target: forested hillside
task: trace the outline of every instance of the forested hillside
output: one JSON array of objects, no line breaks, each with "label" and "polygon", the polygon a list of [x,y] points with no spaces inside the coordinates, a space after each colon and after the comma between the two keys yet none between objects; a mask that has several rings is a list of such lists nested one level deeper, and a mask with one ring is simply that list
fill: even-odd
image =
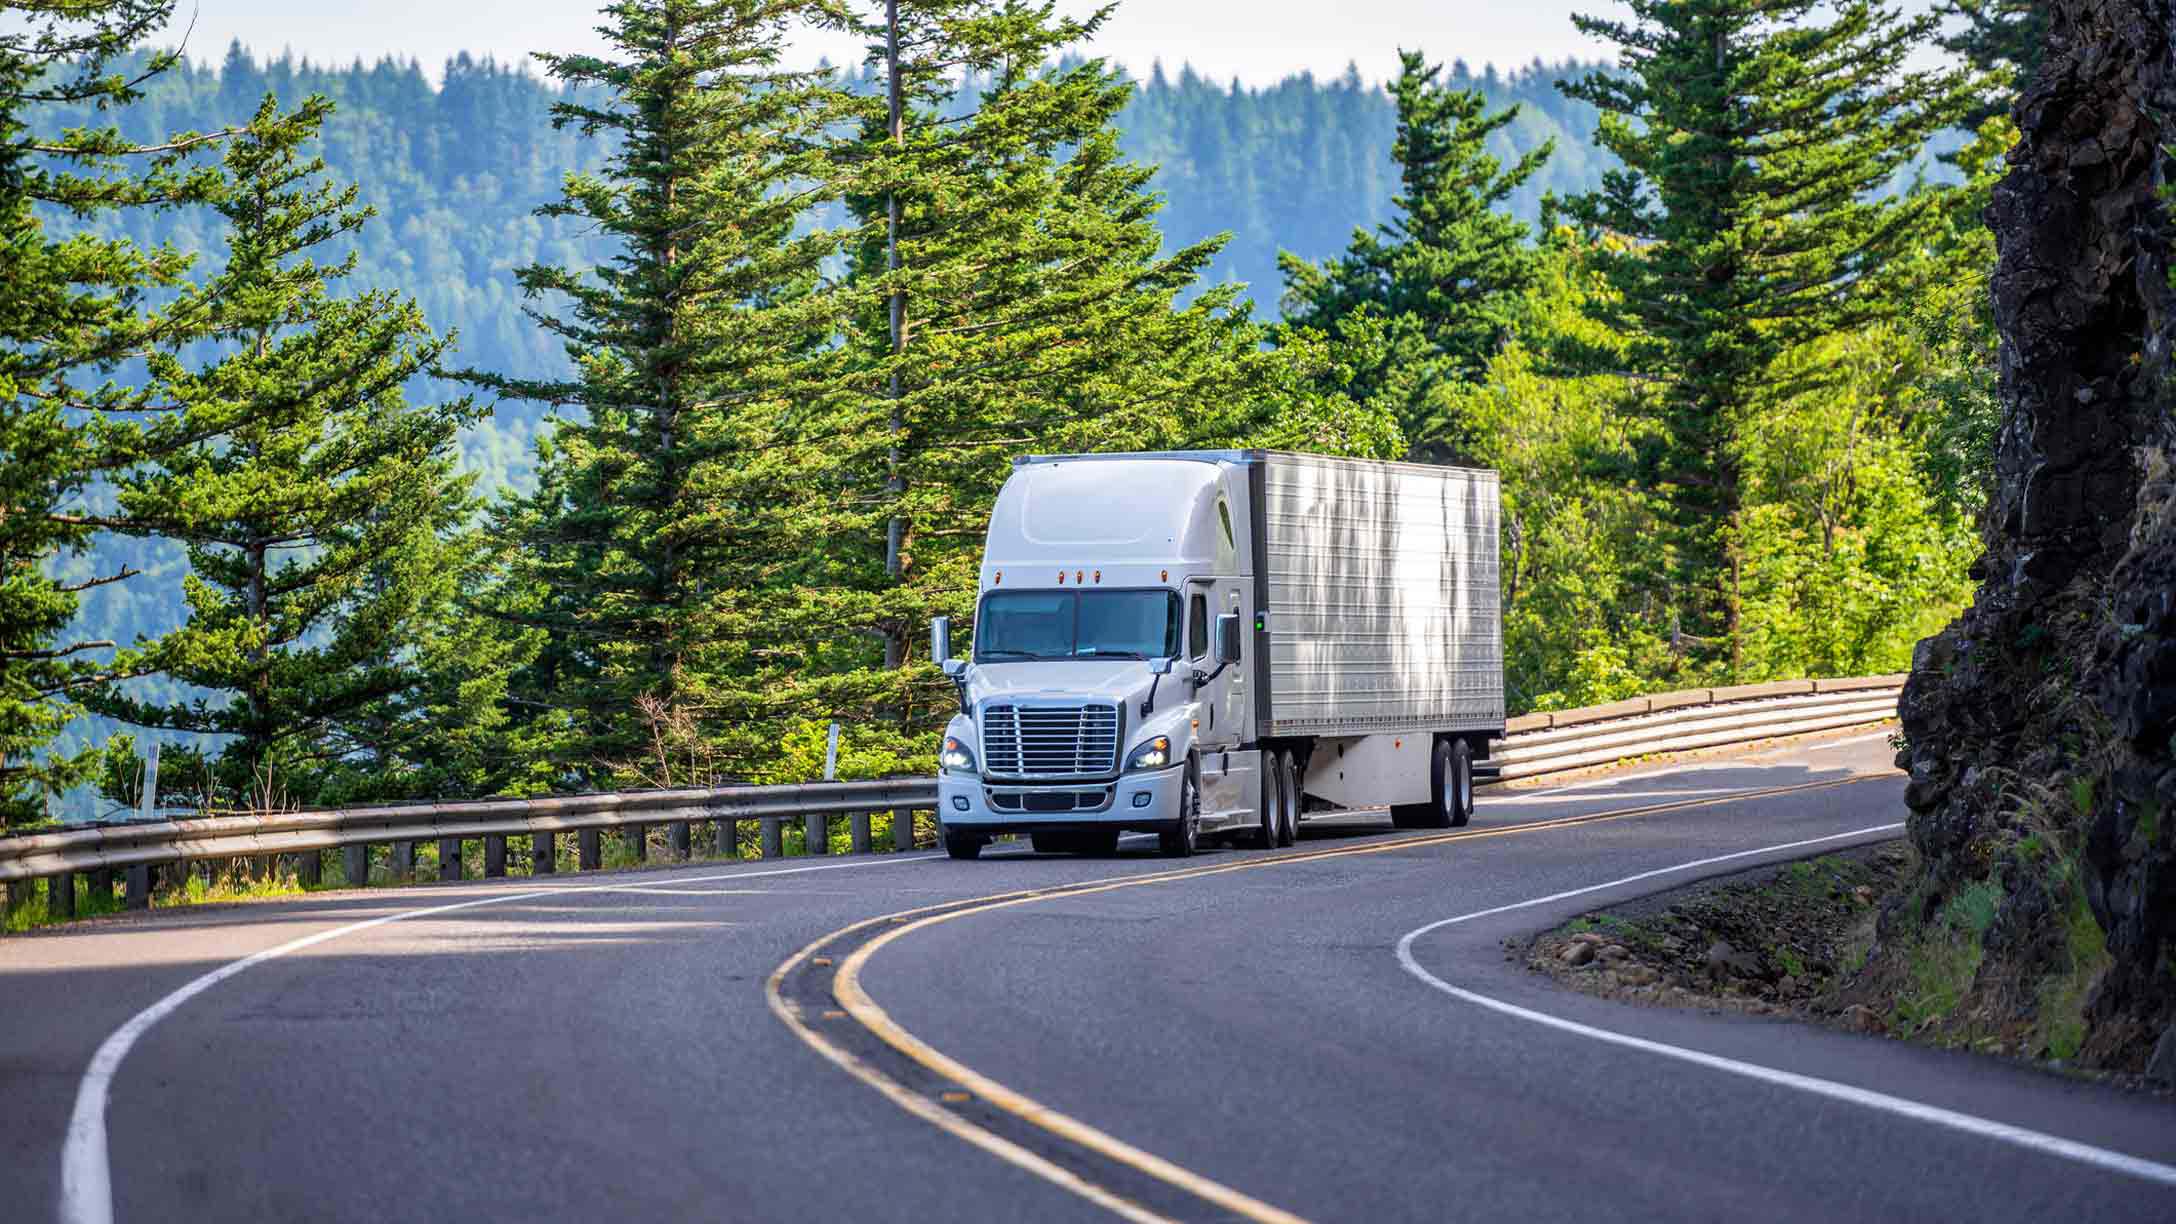
[{"label": "forested hillside", "polygon": [[[142,100],[114,115],[124,136],[147,143],[170,131],[213,131],[251,112],[268,91],[290,106],[315,93],[335,103],[317,145],[332,175],[360,185],[380,216],[327,251],[356,254],[356,287],[397,288],[413,295],[435,327],[458,335],[454,364],[528,377],[562,369],[564,359],[551,339],[523,318],[512,269],[531,262],[584,263],[605,253],[581,226],[534,214],[557,194],[563,175],[596,169],[604,148],[549,127],[549,107],[573,93],[521,66],[461,56],[446,64],[439,87],[412,61],[328,67],[260,57],[234,45],[215,69],[182,63],[149,83]],[[1230,232],[1205,281],[1243,283],[1258,312],[1274,316],[1280,303],[1279,251],[1318,259],[1341,248],[1355,227],[1386,219],[1398,172],[1388,153],[1395,115],[1386,91],[1353,75],[1330,82],[1302,75],[1263,89],[1211,82],[1184,68],[1169,74],[1159,67],[1137,89],[1115,123],[1125,155],[1157,169],[1151,185],[1168,199],[1160,229],[1175,246]],[[1522,109],[1494,146],[1504,156],[1555,142],[1558,152],[1542,175],[1507,202],[1511,212],[1532,221],[1544,194],[1591,190],[1608,160],[1588,143],[1595,112],[1560,95],[1553,83],[1588,67],[1536,63],[1509,74],[1454,65],[1444,82]],[[541,409],[508,402],[464,435],[465,463],[491,485],[528,479]],[[219,237],[199,215],[168,211],[108,217],[100,227],[149,245],[167,241],[184,250],[217,250]],[[99,121],[88,105],[52,108],[52,128]],[[846,85],[863,94],[878,91],[867,69],[846,73]]]},{"label": "forested hillside", "polygon": [[11,824],[136,795],[141,739],[163,744],[162,801],[239,808],[811,775],[826,721],[842,723],[847,775],[922,768],[953,696],[923,646],[933,614],[971,624],[981,526],[1015,453],[1249,445],[1495,467],[1505,478],[1505,684],[1514,712],[1727,681],[1893,669],[1962,603],[1991,434],[1984,208],[2011,132],[1996,120],[1954,158],[1961,186],[1916,181],[2002,78],[1916,65],[1938,28],[1877,5],[1639,0],[1634,23],[1585,22],[1625,66],[1532,66],[1508,78],[1411,53],[1391,89],[1303,79],[1250,91],[1158,71],[1141,84],[1079,55],[1094,26],[991,0],[908,0],[898,52],[850,72],[789,66],[788,27],[849,21],[874,38],[887,6],[794,0],[627,0],[607,10],[608,56],[545,56],[535,74],[461,59],[435,91],[412,64],[325,71],[233,53],[213,72],[144,49],[171,0],[95,0],[1,38],[0,334],[0,809]]}]

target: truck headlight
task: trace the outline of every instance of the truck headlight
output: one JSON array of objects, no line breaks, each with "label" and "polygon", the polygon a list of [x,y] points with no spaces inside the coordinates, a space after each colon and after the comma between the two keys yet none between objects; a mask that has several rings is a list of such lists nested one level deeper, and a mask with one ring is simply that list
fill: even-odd
[{"label": "truck headlight", "polygon": [[939,755],[939,763],[944,770],[972,772],[976,767],[976,760],[971,750],[957,737],[947,736]]},{"label": "truck headlight", "polygon": [[1169,737],[1157,736],[1144,742],[1135,748],[1127,759],[1127,770],[1145,770],[1162,768],[1169,764],[1171,759]]}]

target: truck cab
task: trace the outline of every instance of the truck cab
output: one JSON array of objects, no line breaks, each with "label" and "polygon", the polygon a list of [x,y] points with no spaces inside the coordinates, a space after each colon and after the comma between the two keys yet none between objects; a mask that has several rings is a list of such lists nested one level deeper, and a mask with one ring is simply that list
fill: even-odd
[{"label": "truck cab", "polygon": [[941,621],[932,644],[962,696],[940,754],[940,814],[953,854],[970,858],[993,833],[1027,833],[1040,848],[1110,852],[1122,831],[1157,832],[1170,853],[1190,853],[1198,838],[1250,818],[1231,760],[1251,719],[1243,624],[1251,619],[1253,591],[1239,540],[1249,490],[1238,456],[1189,455],[1022,460],[996,501],[980,571],[973,651],[967,659],[950,659],[949,626]]}]

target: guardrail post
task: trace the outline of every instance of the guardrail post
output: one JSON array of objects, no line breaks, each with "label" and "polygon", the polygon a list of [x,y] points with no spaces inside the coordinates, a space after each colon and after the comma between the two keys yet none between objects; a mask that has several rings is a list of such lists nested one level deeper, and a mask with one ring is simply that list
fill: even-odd
[{"label": "guardrail post", "polygon": [[804,819],[805,852],[812,855],[820,855],[828,853],[828,824],[830,813],[812,812],[807,814]]},{"label": "guardrail post", "polygon": [[917,849],[914,830],[914,812],[910,809],[896,809],[891,813],[894,850],[900,852],[907,852]]},{"label": "guardrail post", "polygon": [[634,862],[647,862],[648,852],[648,826],[643,824],[636,824],[625,827],[625,845]]},{"label": "guardrail post", "polygon": [[150,866],[146,864],[138,864],[127,869],[125,903],[128,909],[148,909],[150,905]]},{"label": "guardrail post", "polygon": [[391,844],[390,851],[389,873],[397,881],[406,882],[414,879],[417,857],[415,841],[397,841]]},{"label": "guardrail post", "polygon": [[719,857],[736,858],[740,855],[738,839],[738,822],[730,818],[722,818],[717,821],[717,841],[716,852]]},{"label": "guardrail post", "polygon": [[50,920],[71,920],[76,914],[75,895],[75,873],[62,873],[47,878],[47,914]]},{"label": "guardrail post", "polygon": [[760,854],[763,859],[772,859],[782,857],[782,818],[763,818],[760,827]]},{"label": "guardrail post", "polygon": [[322,883],[322,851],[310,850],[298,853],[296,864],[298,882],[305,886],[316,886]]},{"label": "guardrail post", "polygon": [[367,844],[351,844],[343,848],[344,859],[343,864],[346,881],[349,887],[365,887],[369,880],[369,848]]},{"label": "guardrail post", "polygon": [[193,865],[186,861],[177,861],[163,866],[161,876],[164,886],[178,893],[186,893]]},{"label": "guardrail post", "polygon": [[88,877],[88,886],[93,895],[99,898],[100,904],[111,901],[114,890],[114,873],[112,868],[99,867],[92,870]]},{"label": "guardrail post", "polygon": [[692,857],[692,837],[690,821],[675,821],[668,826],[668,845],[670,858],[676,861],[686,861]]},{"label": "guardrail post", "polygon": [[500,878],[506,876],[507,838],[502,834],[491,834],[484,837],[484,874],[486,878]]},{"label": "guardrail post", "polygon": [[10,913],[28,906],[32,898],[36,885],[35,880],[25,880],[8,881],[5,890],[5,910]]},{"label": "guardrail post", "polygon": [[438,838],[439,862],[438,866],[439,880],[444,881],[460,881],[464,874],[463,850],[462,839],[456,838]]},{"label": "guardrail post", "polygon": [[531,837],[531,871],[533,875],[547,875],[556,873],[557,837],[556,832],[532,832]]},{"label": "guardrail post", "polygon": [[851,851],[854,855],[872,853],[871,815],[866,811],[851,813],[850,820]]},{"label": "guardrail post", "polygon": [[600,830],[593,828],[586,828],[578,831],[578,862],[580,870],[589,871],[601,868],[601,845]]}]

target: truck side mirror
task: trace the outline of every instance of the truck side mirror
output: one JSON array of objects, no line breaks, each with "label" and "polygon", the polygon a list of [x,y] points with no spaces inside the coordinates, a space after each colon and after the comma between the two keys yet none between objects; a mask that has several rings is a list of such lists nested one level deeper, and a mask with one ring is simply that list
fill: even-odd
[{"label": "truck side mirror", "polygon": [[1218,616],[1216,622],[1215,647],[1215,661],[1219,670],[1240,662],[1242,657],[1241,618],[1237,613],[1226,613]]},{"label": "truck side mirror", "polygon": [[1160,676],[1169,674],[1174,668],[1174,660],[1169,657],[1157,657],[1148,660],[1148,668],[1151,674]]},{"label": "truck side mirror", "polygon": [[1145,719],[1153,714],[1155,706],[1155,696],[1162,677],[1169,674],[1174,670],[1175,660],[1167,656],[1150,658],[1147,663],[1148,670],[1152,677],[1152,682],[1147,694],[1140,707],[1140,716]]},{"label": "truck side mirror", "polygon": [[934,617],[931,623],[931,659],[941,665],[952,659],[951,626],[950,618],[946,616]]}]

